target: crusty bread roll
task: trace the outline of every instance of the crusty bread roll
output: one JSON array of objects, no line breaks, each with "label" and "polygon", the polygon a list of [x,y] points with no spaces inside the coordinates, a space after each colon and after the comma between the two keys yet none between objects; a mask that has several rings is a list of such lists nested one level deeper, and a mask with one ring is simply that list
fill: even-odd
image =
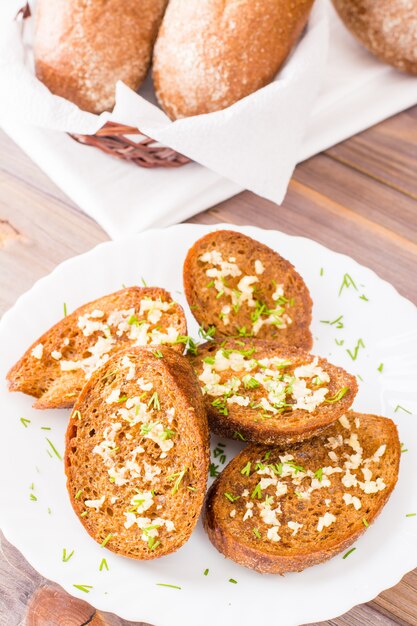
[{"label": "crusty bread roll", "polygon": [[96,113],[111,109],[114,105],[115,85],[119,79],[136,90],[144,79],[149,68],[153,45],[168,0],[38,0],[36,11],[34,51],[37,77],[55,94],[66,98],[85,110]]},{"label": "crusty bread roll", "polygon": [[417,75],[417,0],[333,0],[334,6],[347,27],[356,38],[373,54],[385,62],[405,72]]},{"label": "crusty bread roll", "polygon": [[156,93],[160,104],[172,119],[207,113],[226,108],[235,102],[271,82],[305,26],[313,0],[221,0],[170,0],[155,46],[153,71]]}]

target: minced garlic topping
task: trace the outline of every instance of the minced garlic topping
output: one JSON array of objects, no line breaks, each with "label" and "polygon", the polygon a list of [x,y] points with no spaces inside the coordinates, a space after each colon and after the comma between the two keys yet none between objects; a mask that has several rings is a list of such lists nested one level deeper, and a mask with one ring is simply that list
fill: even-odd
[{"label": "minced garlic topping", "polygon": [[[332,527],[337,531],[338,518],[335,512],[344,506],[359,512],[362,508],[362,503],[358,493],[358,489],[365,494],[373,494],[386,488],[381,472],[380,462],[386,451],[386,444],[381,445],[369,458],[363,458],[363,450],[359,438],[360,433],[352,432],[353,425],[346,414],[341,420],[343,427],[348,433],[329,437],[324,445],[328,448],[344,448],[343,456],[332,465],[309,469],[299,464],[295,454],[283,453],[278,456],[279,462],[271,463],[269,459],[270,453],[266,453],[265,457],[254,462],[249,462],[241,469],[240,474],[249,478],[257,477],[256,486],[250,490],[246,487],[239,493],[224,493],[232,508],[227,514],[231,517],[242,520],[250,531],[256,530],[255,537],[273,542],[280,542],[285,529],[287,540],[295,536],[309,525],[309,533],[314,532],[319,534]],[[309,501],[314,492],[324,490],[317,501],[326,505],[327,509],[321,517],[306,517],[306,509],[300,508],[299,519],[294,513],[292,519],[288,520],[288,508],[284,514],[286,496],[290,495],[302,501]],[[332,498],[326,498],[328,488],[332,491]],[[352,448],[353,454],[346,453],[346,447]],[[338,477],[336,487],[333,483],[334,476]],[[333,513],[331,509],[333,503],[337,505]],[[357,518],[362,521],[362,511]],[[344,488],[340,490],[340,480]]]},{"label": "minced garlic topping", "polygon": [[[105,401],[112,413],[109,417],[109,424],[103,431],[99,442],[92,448],[92,454],[100,458],[108,474],[110,496],[108,502],[115,503],[120,494],[120,487],[131,492],[130,505],[124,513],[125,518],[124,527],[128,530],[133,527],[141,529],[141,540],[146,542],[150,550],[157,549],[160,542],[159,538],[163,527],[169,534],[175,530],[174,522],[158,514],[166,499],[166,495],[158,496],[158,486],[171,479],[178,480],[177,490],[186,468],[170,477],[164,476],[159,461],[171,454],[173,467],[176,463],[175,446],[176,431],[174,421],[176,416],[174,407],[164,408],[158,395],[154,390],[154,385],[143,376],[138,377],[135,364],[125,355],[120,363],[125,372],[125,378],[129,380],[129,389],[136,385],[137,391],[127,397],[122,386],[114,387],[106,394]],[[103,496],[95,500],[85,500],[84,504],[88,509],[90,515],[101,508],[107,496]],[[145,454],[150,445],[151,455]],[[127,441],[129,452],[125,451]],[[115,496],[111,493],[114,488]]]},{"label": "minced garlic topping", "polygon": [[[139,310],[132,308],[124,310],[114,310],[108,314],[100,310],[94,310],[78,317],[77,325],[85,337],[95,336],[95,341],[85,350],[91,355],[83,359],[75,360],[63,359],[61,352],[55,351],[51,355],[58,360],[62,371],[83,370],[87,380],[94,371],[107,362],[112,351],[120,337],[125,337],[131,342],[130,347],[151,345],[172,344],[178,340],[179,333],[175,327],[170,325],[162,330],[158,325],[164,313],[168,312],[174,304],[173,302],[165,302],[160,299],[143,298],[140,303]],[[123,359],[128,363],[128,356]],[[41,358],[41,354],[35,358]]]},{"label": "minced garlic topping", "polygon": [[217,293],[216,298],[220,300],[227,298],[228,302],[222,308],[220,316],[225,326],[231,324],[231,316],[236,315],[242,306],[250,307],[251,327],[244,330],[246,334],[257,335],[263,325],[273,325],[280,329],[285,329],[293,322],[286,310],[294,304],[284,297],[283,285],[276,285],[272,296],[275,306],[269,308],[256,297],[256,289],[259,278],[265,271],[265,267],[258,258],[253,263],[254,275],[244,275],[236,262],[235,256],[224,261],[221,253],[215,249],[204,253],[199,257],[199,261],[210,266],[205,271],[206,276],[210,279],[206,288],[214,288]]},{"label": "minced garlic topping", "polygon": [[31,355],[35,358],[39,360],[42,358],[43,354],[43,345],[44,344],[40,343],[34,347],[31,352]]},{"label": "minced garlic topping", "polygon": [[[203,361],[203,369],[199,376],[203,394],[217,398],[211,403],[224,414],[228,415],[228,407],[233,404],[254,409],[259,409],[270,416],[281,413],[285,410],[302,409],[311,413],[325,401],[329,390],[325,383],[330,382],[330,377],[318,364],[318,359],[314,358],[309,362],[293,369],[289,361],[276,357],[265,358],[258,360],[253,357],[253,350],[229,350],[221,348]],[[250,394],[251,390],[256,390],[256,394]]]}]

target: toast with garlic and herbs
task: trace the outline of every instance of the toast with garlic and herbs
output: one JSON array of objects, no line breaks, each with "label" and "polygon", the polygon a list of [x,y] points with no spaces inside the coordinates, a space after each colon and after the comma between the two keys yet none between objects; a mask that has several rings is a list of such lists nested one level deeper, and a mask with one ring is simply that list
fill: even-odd
[{"label": "toast with garlic and herbs", "polygon": [[153,559],[175,551],[187,541],[199,517],[205,493],[209,459],[208,427],[201,392],[195,376],[186,358],[166,346],[157,351],[147,348],[133,348],[118,353],[93,374],[85,386],[72,412],[66,435],[65,466],[68,490],[74,511],[91,537],[114,552],[134,559]]},{"label": "toast with garlic and herbs", "polygon": [[242,565],[264,573],[283,573],[301,570],[329,559],[352,545],[374,520],[387,501],[397,481],[399,468],[400,446],[396,426],[387,418],[350,412],[319,437],[284,449],[253,445],[246,447],[224,470],[209,490],[206,500],[204,526],[213,545],[225,556]]},{"label": "toast with garlic and herbs", "polygon": [[38,398],[33,406],[40,409],[72,407],[81,390],[93,371],[106,362],[112,354],[127,347],[168,344],[178,351],[183,353],[187,330],[186,320],[182,307],[173,301],[169,293],[163,289],[154,287],[138,287],[134,286],[116,292],[84,305],[62,319],[32,344],[20,360],[12,367],[7,376],[10,391],[19,391]]},{"label": "toast with garlic and herbs", "polygon": [[197,354],[188,356],[202,388],[211,431],[221,436],[270,445],[285,445],[310,438],[333,423],[350,408],[357,392],[357,379],[341,368],[333,365],[324,359],[299,350],[289,350],[271,342],[252,339],[227,339],[207,342],[198,346]]},{"label": "toast with garlic and herbs", "polygon": [[184,265],[184,284],[186,297],[195,318],[203,328],[215,327],[217,336],[241,336],[278,341],[284,346],[309,350],[312,345],[312,337],[309,329],[312,313],[312,302],[306,285],[291,263],[267,246],[239,232],[220,230],[208,234],[198,240],[188,252]]}]

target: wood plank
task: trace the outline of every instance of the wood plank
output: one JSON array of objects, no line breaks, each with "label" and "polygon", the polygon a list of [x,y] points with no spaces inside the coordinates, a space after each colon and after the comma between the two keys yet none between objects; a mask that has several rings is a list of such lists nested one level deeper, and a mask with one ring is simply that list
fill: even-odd
[{"label": "wood plank", "polygon": [[93,221],[77,210],[71,210],[68,205],[18,180],[8,173],[0,171],[0,267],[0,310],[5,311],[19,295],[31,287],[36,280],[48,273],[63,260],[85,251],[108,238],[102,229]]},{"label": "wood plank", "polygon": [[383,122],[346,141],[327,150],[326,154],[339,161],[403,193],[417,200],[417,126],[416,122],[417,112],[417,106],[408,111]]},{"label": "wood plank", "polygon": [[305,626],[400,626],[400,622],[387,616],[382,614],[378,611],[368,605],[359,605],[341,617],[329,620],[329,621],[312,624]]},{"label": "wood plank", "polygon": [[405,575],[400,585],[397,585],[385,591],[370,604],[386,614],[393,614],[404,624],[412,626],[417,626],[417,569]]}]

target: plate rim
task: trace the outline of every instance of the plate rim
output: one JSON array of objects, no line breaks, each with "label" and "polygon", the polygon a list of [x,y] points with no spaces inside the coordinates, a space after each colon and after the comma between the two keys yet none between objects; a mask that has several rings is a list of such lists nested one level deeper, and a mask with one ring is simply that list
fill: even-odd
[{"label": "plate rim", "polygon": [[[0,336],[8,325],[14,309],[22,304],[40,284],[49,281],[54,274],[60,272],[61,268],[94,254],[99,249],[110,247],[120,247],[125,244],[129,245],[133,242],[154,233],[186,229],[200,231],[202,236],[205,232],[226,229],[245,233],[253,237],[255,232],[261,232],[276,233],[287,238],[311,245],[344,259],[370,274],[374,278],[383,283],[385,288],[390,289],[397,298],[401,299],[403,305],[408,306],[411,312],[417,317],[417,306],[410,300],[398,292],[397,288],[372,269],[346,254],[337,251],[311,238],[298,235],[291,235],[274,228],[264,228],[248,224],[243,225],[220,222],[213,224],[181,223],[166,227],[148,229],[139,233],[134,233],[116,240],[110,240],[101,242],[84,252],[66,259],[53,268],[50,272],[35,281],[33,285],[16,299],[15,303],[4,313],[0,320]],[[388,568],[384,573],[383,587],[376,581],[364,590],[355,592],[355,601],[348,599],[346,593],[344,602],[339,597],[337,609],[331,606],[316,608],[312,618],[316,621],[331,619],[343,614],[359,604],[368,602],[385,590],[397,584],[410,569],[402,572]],[[18,542],[18,534],[14,534],[12,524],[8,526],[4,515],[0,510],[0,525],[5,537],[40,575],[59,585],[70,595],[86,601],[88,597],[84,593],[73,588],[69,584],[58,581],[47,572],[37,563],[33,552],[29,557],[16,546]],[[97,609],[105,611],[112,611],[127,620],[138,620],[129,611],[129,607],[110,608],[103,598],[97,596],[94,600],[94,605]],[[286,626],[297,626],[296,622],[286,622]],[[417,559],[414,566],[417,566]]]}]

